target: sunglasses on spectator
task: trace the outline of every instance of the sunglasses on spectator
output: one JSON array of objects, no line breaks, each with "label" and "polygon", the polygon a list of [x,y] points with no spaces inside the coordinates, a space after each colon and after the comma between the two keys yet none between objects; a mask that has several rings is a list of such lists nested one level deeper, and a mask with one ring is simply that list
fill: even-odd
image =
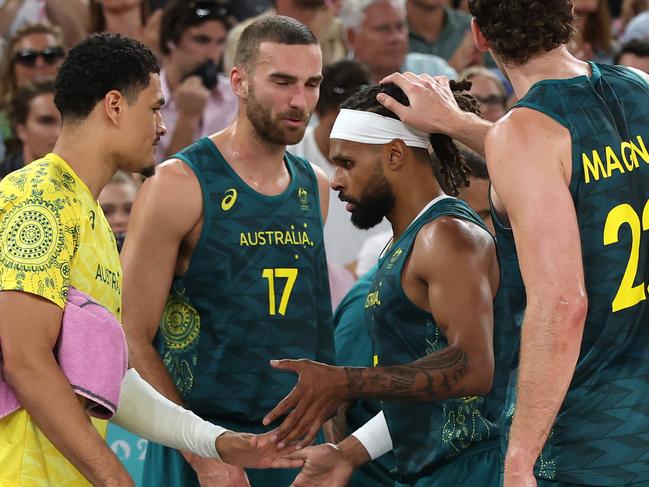
[{"label": "sunglasses on spectator", "polygon": [[506,101],[506,97],[498,95],[492,95],[485,97],[480,96],[476,95],[473,95],[476,100],[481,104],[490,105],[505,105]]},{"label": "sunglasses on spectator", "polygon": [[35,67],[38,57],[42,57],[43,61],[48,65],[54,65],[60,60],[64,58],[65,53],[62,47],[50,47],[52,48],[47,48],[41,51],[37,51],[32,49],[22,49],[17,51],[14,58],[16,63],[29,67]]},{"label": "sunglasses on spectator", "polygon": [[198,18],[215,18],[213,17],[221,18],[230,16],[230,12],[227,7],[213,1],[205,0],[201,1],[194,1],[189,3],[188,6]]}]

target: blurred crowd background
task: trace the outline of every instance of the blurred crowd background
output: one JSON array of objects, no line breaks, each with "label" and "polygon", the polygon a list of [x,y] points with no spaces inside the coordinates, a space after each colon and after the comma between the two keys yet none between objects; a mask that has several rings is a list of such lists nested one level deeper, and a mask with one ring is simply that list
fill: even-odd
[{"label": "blurred crowd background", "polygon": [[[230,89],[228,76],[238,38],[245,27],[259,16],[278,14],[294,17],[309,26],[321,43],[324,62],[324,79],[317,108],[302,142],[288,149],[322,167],[330,177],[334,169],[328,158],[329,134],[342,101],[361,86],[377,82],[394,71],[410,71],[472,80],[471,92],[480,103],[483,117],[494,121],[503,116],[515,101],[509,84],[488,53],[479,53],[472,40],[467,1],[445,0],[15,0],[0,0],[0,177],[48,153],[53,148],[62,121],[53,102],[54,76],[71,46],[90,33],[108,31],[134,37],[148,45],[160,59],[162,86],[167,102],[162,111],[168,131],[158,147],[158,163],[199,138],[227,127],[237,111],[237,100]],[[578,21],[569,47],[574,55],[584,60],[633,66],[649,73],[649,0],[573,0]],[[332,192],[328,222],[325,227],[325,241],[330,268],[333,309],[356,279],[368,270],[389,238],[389,226],[385,222],[368,232],[355,229],[337,195]],[[126,233],[130,209],[142,179],[137,176],[118,173],[100,196],[100,202],[121,244]],[[467,153],[472,170],[471,186],[460,194],[489,224],[488,175],[483,159]]]}]

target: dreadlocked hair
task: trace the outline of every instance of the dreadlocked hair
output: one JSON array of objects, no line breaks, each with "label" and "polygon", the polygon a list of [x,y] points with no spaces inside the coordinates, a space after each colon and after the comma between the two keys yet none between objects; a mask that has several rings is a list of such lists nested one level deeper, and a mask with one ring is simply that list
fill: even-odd
[{"label": "dreadlocked hair", "polygon": [[[469,186],[469,175],[471,171],[466,162],[462,153],[450,137],[446,135],[436,133],[430,135],[431,146],[440,163],[440,172],[445,181],[444,187],[448,188],[454,196],[459,195],[459,188]],[[390,96],[400,103],[406,106],[410,105],[408,98],[400,88],[392,84],[366,86],[342,104],[340,108],[371,112],[398,120],[398,116],[379,103],[376,98],[378,94],[383,93]],[[472,85],[471,81],[465,79],[460,81],[450,81],[450,87],[459,106],[462,110],[480,115],[480,107],[478,101],[472,96],[467,93],[461,93],[468,91]]]}]

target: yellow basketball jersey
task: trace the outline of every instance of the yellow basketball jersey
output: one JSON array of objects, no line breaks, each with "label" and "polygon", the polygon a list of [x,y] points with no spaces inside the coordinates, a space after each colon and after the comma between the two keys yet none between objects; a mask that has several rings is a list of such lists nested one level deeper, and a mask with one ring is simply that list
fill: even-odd
[{"label": "yellow basketball jersey", "polygon": [[[15,290],[36,294],[63,308],[67,300],[68,286],[72,286],[90,296],[120,319],[121,309],[121,268],[113,234],[101,208],[88,188],[63,159],[53,153],[9,175],[0,182],[0,291]],[[55,448],[33,422],[25,409],[21,409],[0,420],[0,486],[85,486],[90,484]],[[107,422],[93,419],[93,423],[100,434],[105,437]]]}]

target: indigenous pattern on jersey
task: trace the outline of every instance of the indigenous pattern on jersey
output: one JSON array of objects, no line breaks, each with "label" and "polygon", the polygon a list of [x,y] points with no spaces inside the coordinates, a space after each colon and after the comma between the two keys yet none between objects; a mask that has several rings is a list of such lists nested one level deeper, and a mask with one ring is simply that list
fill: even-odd
[{"label": "indigenous pattern on jersey", "polygon": [[[113,233],[100,207],[90,191],[63,159],[53,154],[48,155],[9,175],[0,182],[0,291],[22,291],[40,296],[63,308],[67,300],[67,292],[70,285],[89,295],[98,303],[105,307],[119,319],[121,302],[121,268]],[[90,485],[84,478],[49,441],[33,422],[25,409],[20,410],[0,420],[0,485],[31,486],[53,485],[80,486]],[[106,422],[91,418],[100,435],[105,436]]]},{"label": "indigenous pattern on jersey", "polygon": [[[377,266],[375,266],[359,279],[340,303],[334,314],[336,365],[356,367],[373,367],[372,343],[365,322],[365,302],[373,282]],[[395,467],[394,453],[390,452],[373,461],[366,463],[354,471],[349,483],[349,487],[383,486],[392,487],[395,481],[394,471]],[[348,435],[370,420],[382,410],[380,401],[365,399],[356,399],[347,412],[346,418]]]},{"label": "indigenous pattern on jersey", "polygon": [[[330,297],[317,180],[310,163],[286,153],[285,163],[292,179],[288,188],[278,196],[265,196],[253,190],[237,175],[209,138],[203,138],[177,155],[195,172],[203,193],[204,225],[187,273],[175,280],[156,339],[155,344],[187,407],[205,419],[236,430],[258,432],[268,429],[261,426],[262,419],[294,386],[297,375],[271,369],[269,359],[302,358],[333,363],[333,332]],[[156,469],[146,466],[147,473]]]},{"label": "indigenous pattern on jersey", "polygon": [[[537,464],[536,473],[540,478],[578,484],[607,486],[649,481],[649,343],[649,309],[647,298],[649,273],[649,87],[643,79],[626,68],[591,63],[592,75],[560,80],[547,80],[536,83],[516,106],[529,108],[544,113],[568,129],[572,140],[572,177],[570,186],[578,221],[589,305],[580,355],[569,391]],[[497,244],[504,245],[504,237]],[[512,406],[509,416],[516,410]]]},{"label": "indigenous pattern on jersey", "polygon": [[[488,396],[458,398],[422,403],[411,401],[382,401],[382,406],[393,442],[399,480],[406,483],[412,483],[448,462],[477,451],[499,448],[500,424],[514,348],[515,326],[510,314],[506,294],[501,287],[494,300],[494,350],[495,366],[492,391]],[[376,366],[389,366],[410,363],[431,353],[438,352],[449,346],[447,340],[431,314],[414,305],[406,295],[401,283],[402,274],[418,233],[425,225],[442,216],[448,216],[473,223],[487,231],[478,215],[463,202],[454,198],[445,198],[435,203],[414,221],[379,262],[379,267],[366,303],[366,321],[369,328],[375,355],[374,362]]]}]

